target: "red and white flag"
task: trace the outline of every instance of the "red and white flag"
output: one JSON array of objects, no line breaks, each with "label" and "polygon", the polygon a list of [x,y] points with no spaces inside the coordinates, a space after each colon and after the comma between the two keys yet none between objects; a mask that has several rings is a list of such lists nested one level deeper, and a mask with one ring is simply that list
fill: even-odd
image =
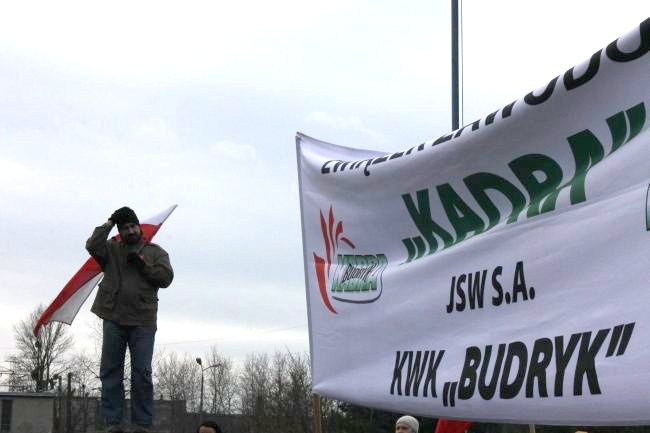
[{"label": "red and white flag", "polygon": [[[103,273],[99,265],[94,258],[90,257],[73,276],[64,287],[54,300],[47,308],[40,317],[33,331],[34,335],[38,335],[41,327],[53,321],[71,324],[81,307],[93,290],[103,277]],[[140,224],[144,241],[151,241],[162,225],[178,205],[174,205],[152,217],[146,219]],[[119,238],[118,234],[115,238]]]}]

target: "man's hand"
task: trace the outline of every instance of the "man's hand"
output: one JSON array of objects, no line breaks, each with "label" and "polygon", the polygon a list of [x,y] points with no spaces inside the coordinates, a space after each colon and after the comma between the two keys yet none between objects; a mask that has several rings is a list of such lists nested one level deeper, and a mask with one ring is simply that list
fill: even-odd
[{"label": "man's hand", "polygon": [[108,219],[114,223],[112,224],[120,225],[125,222],[125,218],[129,212],[129,208],[125,207],[123,207],[114,211],[112,215]]},{"label": "man's hand", "polygon": [[145,265],[145,263],[143,257],[137,253],[133,252],[127,254],[127,263],[134,266],[139,270],[143,269]]}]

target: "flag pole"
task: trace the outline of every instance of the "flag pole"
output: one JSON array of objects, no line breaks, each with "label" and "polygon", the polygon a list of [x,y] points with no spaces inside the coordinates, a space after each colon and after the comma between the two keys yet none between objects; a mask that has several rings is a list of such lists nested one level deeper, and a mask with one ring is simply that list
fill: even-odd
[{"label": "flag pole", "polygon": [[459,61],[460,57],[459,42],[460,38],[459,29],[459,0],[451,0],[451,41],[452,85],[452,130],[457,130],[460,126],[459,116],[460,108],[460,68]]}]

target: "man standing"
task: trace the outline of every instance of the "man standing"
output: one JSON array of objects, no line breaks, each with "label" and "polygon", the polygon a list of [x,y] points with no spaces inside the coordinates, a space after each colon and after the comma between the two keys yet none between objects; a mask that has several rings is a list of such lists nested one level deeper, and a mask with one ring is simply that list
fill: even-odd
[{"label": "man standing", "polygon": [[[148,433],[153,421],[153,406],[152,361],[158,304],[157,289],[169,287],[174,277],[168,254],[159,246],[144,240],[137,216],[133,210],[127,207],[122,207],[114,212],[106,223],[96,228],[86,243],[86,249],[102,268],[104,275],[91,310],[103,320],[103,335],[100,374],[102,385],[102,407],[109,433],[123,432],[124,404],[124,375],[125,353],[128,345],[131,358],[131,416],[136,432]],[[107,239],[114,224],[118,227],[119,237]]]}]

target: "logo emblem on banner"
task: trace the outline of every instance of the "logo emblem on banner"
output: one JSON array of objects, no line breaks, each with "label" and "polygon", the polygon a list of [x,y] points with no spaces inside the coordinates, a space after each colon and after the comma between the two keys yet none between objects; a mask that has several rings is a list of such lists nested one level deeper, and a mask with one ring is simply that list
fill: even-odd
[{"label": "logo emblem on banner", "polygon": [[320,256],[314,252],[314,264],[321,297],[325,306],[333,313],[337,313],[332,304],[332,299],[342,302],[361,304],[375,302],[382,294],[382,275],[388,264],[386,254],[358,254],[355,244],[343,234],[343,222],[335,220],[332,207],[330,207],[327,222],[321,210],[320,215],[320,221],[325,249],[325,258]]}]

